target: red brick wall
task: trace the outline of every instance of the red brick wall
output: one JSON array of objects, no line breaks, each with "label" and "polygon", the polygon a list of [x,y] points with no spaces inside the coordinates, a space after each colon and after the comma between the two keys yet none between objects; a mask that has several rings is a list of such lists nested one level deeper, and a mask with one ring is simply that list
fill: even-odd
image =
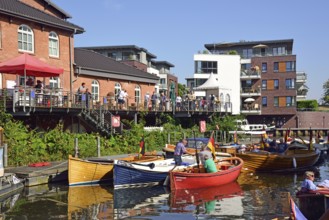
[{"label": "red brick wall", "polygon": [[[102,97],[106,97],[107,93],[112,92],[114,92],[115,82],[120,83],[123,90],[127,90],[127,91],[129,98],[128,104],[132,104],[130,103],[135,103],[135,86],[138,85],[140,86],[140,96],[141,100],[143,100],[145,95],[148,91],[150,95],[151,95],[154,90],[154,84],[142,83],[136,82],[111,79],[107,80],[108,79],[99,78],[97,80],[99,84],[99,89],[100,101],[102,102],[104,101],[100,98]],[[79,76],[73,85],[74,92],[77,92],[78,88],[81,86],[82,82],[86,82],[86,87],[89,88],[90,93],[91,91],[91,87],[92,81],[96,79],[94,78],[93,78],[85,76]]]},{"label": "red brick wall", "polygon": [[296,122],[298,122],[298,127],[301,128],[310,128],[308,127],[317,128],[328,128],[329,130],[329,112],[298,112],[296,116],[296,118],[292,119]]},{"label": "red brick wall", "polygon": [[[64,90],[68,91],[70,87],[70,73],[69,50],[69,45],[70,33],[63,31],[59,29],[52,28],[45,26],[42,31],[41,25],[35,23],[14,18],[11,24],[9,21],[9,17],[0,14],[1,41],[0,56],[0,63],[7,60],[18,56],[22,53],[18,51],[18,27],[23,24],[28,25],[32,30],[34,34],[34,54],[30,54],[35,56],[44,62],[57,67],[64,69],[64,73],[60,77],[61,86]],[[48,37],[50,31],[56,32],[59,38],[60,47],[59,45],[60,53],[59,58],[49,57],[48,44]],[[16,75],[8,74],[3,74],[2,81],[3,88],[7,87],[6,86],[6,80],[16,80]],[[45,78],[46,84],[49,84],[49,79]],[[72,57],[74,54],[72,51]],[[44,80],[41,77],[40,80]],[[73,40],[72,43],[73,46]]]}]

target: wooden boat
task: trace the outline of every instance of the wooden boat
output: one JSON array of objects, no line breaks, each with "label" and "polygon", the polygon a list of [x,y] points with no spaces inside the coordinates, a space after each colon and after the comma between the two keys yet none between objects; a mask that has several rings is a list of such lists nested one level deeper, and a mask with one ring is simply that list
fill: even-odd
[{"label": "wooden boat", "polygon": [[240,186],[237,182],[233,182],[228,184],[212,187],[201,188],[193,189],[181,189],[172,191],[171,194],[170,207],[172,208],[181,209],[191,204],[195,205],[199,205],[202,203],[211,201],[216,200],[221,200],[225,198],[230,198],[238,196],[242,196],[243,192]]},{"label": "wooden boat", "polygon": [[176,166],[173,158],[168,159],[160,161],[144,162],[135,163],[118,160],[114,160],[114,176],[113,180],[114,188],[124,188],[134,186],[134,187],[138,186],[139,187],[144,186],[157,185],[163,183],[169,175],[169,171],[175,168],[184,167],[196,164],[196,157],[188,155],[182,157],[182,162],[183,160],[182,166]]},{"label": "wooden boat", "polygon": [[[82,159],[73,157],[69,154],[68,165],[68,180],[70,186],[75,185],[91,184],[104,183],[112,183],[113,177],[113,159],[106,159],[98,158],[87,160],[89,159]],[[121,160],[128,161],[148,161],[161,160],[164,158],[159,156],[154,155],[148,156],[144,156],[140,158],[134,155],[129,156],[121,158]]]},{"label": "wooden boat", "polygon": [[325,190],[319,190],[307,193],[303,193],[297,192],[296,197],[298,198],[299,202],[299,208],[300,210],[307,219],[328,219],[329,215],[329,190],[327,189]]},{"label": "wooden boat", "polygon": [[261,151],[255,152],[247,151],[240,153],[236,153],[236,156],[241,158],[244,162],[244,168],[246,168],[257,171],[271,172],[276,171],[292,171],[306,168],[314,165],[318,160],[320,156],[320,151],[309,150],[304,146],[296,145],[290,145],[284,153],[273,153],[265,151]]},{"label": "wooden boat", "polygon": [[[114,219],[113,204],[113,189],[109,187],[104,187],[97,185],[90,186],[70,186],[68,190],[68,219]],[[96,214],[98,216],[92,216]]]},{"label": "wooden boat", "polygon": [[196,166],[186,169],[177,169],[170,171],[170,185],[172,190],[185,189],[190,189],[206,187],[212,187],[227,184],[236,181],[241,171],[243,164],[243,160],[237,157],[232,157],[228,158],[224,158],[216,161],[216,165],[219,172],[211,173],[206,173],[204,168]]}]

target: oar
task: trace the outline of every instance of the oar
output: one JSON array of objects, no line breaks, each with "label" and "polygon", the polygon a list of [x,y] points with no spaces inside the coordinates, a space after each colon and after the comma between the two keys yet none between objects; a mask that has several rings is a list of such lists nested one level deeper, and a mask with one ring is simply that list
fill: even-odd
[{"label": "oar", "polygon": [[131,164],[134,164],[140,166],[145,166],[151,168],[149,169],[153,169],[155,166],[155,164],[153,163],[146,164],[134,163],[131,162]]}]

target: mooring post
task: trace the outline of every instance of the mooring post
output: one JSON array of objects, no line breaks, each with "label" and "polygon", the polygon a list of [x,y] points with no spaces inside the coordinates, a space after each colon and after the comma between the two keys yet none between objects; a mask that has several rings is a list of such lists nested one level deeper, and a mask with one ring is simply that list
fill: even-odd
[{"label": "mooring post", "polygon": [[101,156],[100,147],[100,137],[97,137],[97,154],[99,158]]},{"label": "mooring post", "polygon": [[78,147],[78,138],[75,138],[75,157],[78,157],[79,152],[77,151],[79,150]]},{"label": "mooring post", "polygon": [[4,167],[7,167],[8,165],[8,146],[6,142],[4,145],[3,152],[4,156],[3,154],[4,162]]}]

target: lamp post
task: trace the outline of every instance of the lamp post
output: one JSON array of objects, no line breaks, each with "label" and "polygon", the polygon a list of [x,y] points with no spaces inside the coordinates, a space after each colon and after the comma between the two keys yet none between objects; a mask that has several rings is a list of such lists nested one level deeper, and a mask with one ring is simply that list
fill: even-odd
[{"label": "lamp post", "polygon": [[323,116],[323,129],[325,126],[325,116]]}]

